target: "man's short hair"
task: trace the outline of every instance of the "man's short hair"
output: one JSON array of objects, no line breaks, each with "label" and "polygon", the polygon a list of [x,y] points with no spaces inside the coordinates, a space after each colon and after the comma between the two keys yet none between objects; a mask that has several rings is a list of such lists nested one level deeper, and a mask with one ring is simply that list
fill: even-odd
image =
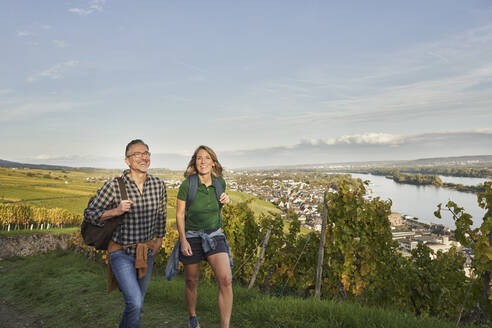
[{"label": "man's short hair", "polygon": [[148,151],[149,149],[148,145],[144,143],[141,139],[137,139],[130,141],[127,145],[125,151],[125,157],[129,156],[128,155],[129,150],[131,147],[132,146],[136,144],[140,144],[144,145],[147,149]]}]

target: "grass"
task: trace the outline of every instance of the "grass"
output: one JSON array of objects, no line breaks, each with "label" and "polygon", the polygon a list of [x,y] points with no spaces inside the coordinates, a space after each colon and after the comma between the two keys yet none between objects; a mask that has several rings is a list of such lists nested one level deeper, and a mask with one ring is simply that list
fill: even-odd
[{"label": "grass", "polygon": [[245,193],[234,191],[229,191],[228,193],[230,197],[233,204],[236,203],[251,200],[249,205],[250,209],[254,212],[255,216],[258,216],[262,214],[266,214],[270,213],[279,214],[282,212],[272,204],[268,202],[251,195]]},{"label": "grass", "polygon": [[[20,310],[23,315],[45,327],[117,327],[123,307],[121,292],[105,293],[106,268],[102,264],[92,262],[80,254],[61,250],[52,253],[23,258],[17,258],[0,262],[0,299]],[[387,327],[452,328],[455,324],[432,318],[417,318],[411,314],[348,303],[288,297],[278,298],[265,296],[255,291],[234,285],[235,296],[231,327],[301,327],[305,328],[332,327]],[[146,298],[142,320],[142,327],[186,327],[187,316],[183,296],[183,279],[179,276],[170,282],[166,281],[162,273],[154,272]],[[202,326],[207,327],[219,327],[218,314],[216,301],[217,289],[215,285],[200,283],[197,310]]]}]

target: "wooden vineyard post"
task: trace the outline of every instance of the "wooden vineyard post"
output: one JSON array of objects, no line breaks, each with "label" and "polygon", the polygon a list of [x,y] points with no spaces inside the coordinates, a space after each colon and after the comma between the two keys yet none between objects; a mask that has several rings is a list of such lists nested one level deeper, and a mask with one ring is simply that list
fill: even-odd
[{"label": "wooden vineyard post", "polygon": [[261,262],[264,255],[271,233],[271,231],[273,227],[271,226],[266,233],[265,238],[263,242],[262,248],[260,252],[260,255],[257,261],[254,272],[251,279],[249,284],[248,289],[252,288],[255,282],[257,275],[259,271]]},{"label": "wooden vineyard post", "polygon": [[327,222],[327,204],[326,202],[327,190],[326,190],[323,197],[323,207],[322,222],[320,240],[319,250],[318,255],[318,259],[316,275],[315,291],[314,298],[320,298],[321,283],[323,267],[322,267],[324,255],[325,238],[325,233]]}]

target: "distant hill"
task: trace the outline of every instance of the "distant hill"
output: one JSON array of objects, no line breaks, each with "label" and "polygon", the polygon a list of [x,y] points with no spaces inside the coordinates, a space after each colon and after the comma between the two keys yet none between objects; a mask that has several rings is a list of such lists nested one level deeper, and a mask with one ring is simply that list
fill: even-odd
[{"label": "distant hill", "polygon": [[[439,166],[452,167],[475,167],[479,168],[484,167],[492,167],[492,155],[485,155],[481,156],[469,156],[449,157],[429,158],[401,161],[384,161],[364,162],[346,163],[334,164],[342,167],[359,168],[392,167],[398,168],[399,167],[435,167]],[[323,168],[334,168],[332,164],[323,164]]]},{"label": "distant hill", "polygon": [[[345,162],[337,163],[302,164],[298,165],[280,166],[270,166],[242,168],[248,170],[263,169],[267,170],[284,169],[331,169],[329,170],[362,168],[403,167],[430,167],[435,166],[458,167],[477,167],[492,168],[492,155],[482,155],[480,156],[464,156],[450,157],[428,158],[410,160],[388,161]],[[42,169],[59,170],[82,170],[86,171],[99,170],[103,169],[84,167],[74,167],[43,164],[31,164],[8,161],[0,159],[0,167],[17,168]],[[152,168],[154,174],[174,173],[181,174],[180,171],[172,170],[164,168]]]},{"label": "distant hill", "polygon": [[251,170],[258,169],[274,170],[277,169],[324,169],[335,170],[364,168],[401,167],[430,167],[435,166],[458,167],[477,167],[492,168],[492,155],[481,155],[479,156],[468,156],[450,157],[428,158],[412,160],[384,161],[349,162],[331,163],[309,164],[282,166],[273,166],[250,168],[246,168]]},{"label": "distant hill", "polygon": [[433,165],[462,166],[475,166],[479,167],[484,166],[492,166],[492,155],[484,155],[482,156],[471,156],[449,157],[435,158],[419,159],[411,161],[407,161],[405,165],[416,165],[420,166]]},{"label": "distant hill", "polygon": [[39,169],[44,169],[61,170],[74,169],[74,168],[66,166],[51,165],[43,164],[30,164],[15,162],[3,160],[0,159],[0,167],[14,168],[18,168]]},{"label": "distant hill", "polygon": [[[107,169],[87,167],[75,167],[55,165],[41,164],[32,164],[9,161],[4,160],[0,159],[0,167],[25,169],[32,169],[55,170],[70,170],[72,171],[76,170],[81,171],[111,171],[115,170],[119,172],[122,170],[120,169]],[[182,175],[182,171],[171,170],[166,168],[154,168],[150,170],[151,174],[177,174]]]}]

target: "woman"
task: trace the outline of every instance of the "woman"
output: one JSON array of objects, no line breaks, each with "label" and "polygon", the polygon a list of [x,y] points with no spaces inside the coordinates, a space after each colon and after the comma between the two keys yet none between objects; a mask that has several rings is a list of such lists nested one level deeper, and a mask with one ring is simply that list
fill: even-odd
[{"label": "woman", "polygon": [[[218,301],[221,323],[221,328],[228,328],[231,316],[233,299],[230,253],[228,244],[224,235],[221,231],[222,222],[220,212],[221,206],[231,201],[226,193],[216,193],[220,189],[225,190],[226,185],[222,175],[222,168],[215,153],[211,148],[202,145],[196,149],[184,174],[185,178],[178,191],[176,221],[181,245],[179,259],[184,264],[185,280],[185,298],[190,318],[189,328],[199,328],[195,310],[197,295],[197,287],[201,260],[207,260],[215,273],[219,288]],[[190,201],[188,194],[195,193],[189,185],[195,186],[196,193],[192,203],[187,205]]]}]

